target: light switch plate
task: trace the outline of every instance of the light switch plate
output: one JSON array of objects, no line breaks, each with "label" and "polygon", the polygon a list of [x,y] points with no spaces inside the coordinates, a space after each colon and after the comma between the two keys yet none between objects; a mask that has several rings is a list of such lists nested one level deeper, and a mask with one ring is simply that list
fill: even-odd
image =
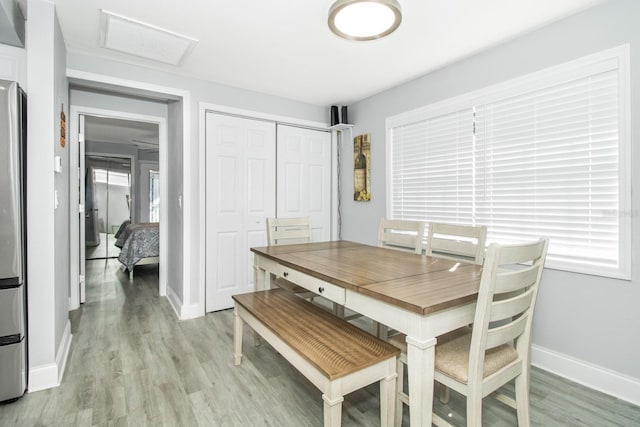
[{"label": "light switch plate", "polygon": [[55,156],[54,159],[54,171],[57,173],[62,173],[62,161],[61,156]]}]

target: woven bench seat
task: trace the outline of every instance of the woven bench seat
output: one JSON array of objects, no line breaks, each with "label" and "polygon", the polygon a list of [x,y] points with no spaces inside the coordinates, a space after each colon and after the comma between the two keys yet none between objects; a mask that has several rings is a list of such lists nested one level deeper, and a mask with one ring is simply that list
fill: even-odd
[{"label": "woven bench seat", "polygon": [[396,360],[399,350],[387,343],[316,306],[282,289],[274,289],[234,296],[234,357],[236,366],[241,363],[243,322],[247,324],[317,387],[324,395],[324,426],[341,426],[341,409],[344,395],[378,381],[380,385],[381,426],[393,425],[395,392]]}]

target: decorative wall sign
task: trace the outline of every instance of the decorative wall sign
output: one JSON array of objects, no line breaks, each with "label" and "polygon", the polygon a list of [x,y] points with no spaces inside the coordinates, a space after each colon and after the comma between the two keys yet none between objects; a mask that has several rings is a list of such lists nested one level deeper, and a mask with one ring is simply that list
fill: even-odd
[{"label": "decorative wall sign", "polygon": [[370,134],[365,134],[363,135],[359,135],[354,138],[354,201],[371,201],[370,186]]},{"label": "decorative wall sign", "polygon": [[66,117],[64,111],[64,104],[61,104],[60,121],[60,143],[61,147],[65,147],[66,139]]}]

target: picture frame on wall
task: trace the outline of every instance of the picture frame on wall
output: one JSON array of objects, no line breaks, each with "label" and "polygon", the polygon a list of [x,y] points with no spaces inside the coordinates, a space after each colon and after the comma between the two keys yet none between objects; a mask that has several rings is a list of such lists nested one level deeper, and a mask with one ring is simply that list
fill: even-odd
[{"label": "picture frame on wall", "polygon": [[362,135],[357,135],[354,139],[354,201],[371,201],[370,184],[370,163],[370,149],[371,143],[370,134],[364,134]]}]

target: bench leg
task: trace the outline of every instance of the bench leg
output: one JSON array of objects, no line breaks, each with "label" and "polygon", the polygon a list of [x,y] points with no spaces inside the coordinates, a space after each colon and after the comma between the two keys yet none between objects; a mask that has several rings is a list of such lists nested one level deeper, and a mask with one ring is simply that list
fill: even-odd
[{"label": "bench leg", "polygon": [[242,344],[243,326],[243,322],[242,318],[238,315],[238,309],[237,305],[234,305],[234,362],[235,366],[240,365],[242,357]]},{"label": "bench leg", "polygon": [[340,396],[334,399],[330,399],[327,395],[323,394],[322,396],[324,403],[324,427],[341,427],[341,421],[342,403],[344,399],[342,396]]},{"label": "bench leg", "polygon": [[396,387],[397,374],[396,363],[396,358],[392,358],[387,361],[387,376],[380,381],[380,404],[381,426],[384,427],[392,427],[394,424],[395,415]]}]

